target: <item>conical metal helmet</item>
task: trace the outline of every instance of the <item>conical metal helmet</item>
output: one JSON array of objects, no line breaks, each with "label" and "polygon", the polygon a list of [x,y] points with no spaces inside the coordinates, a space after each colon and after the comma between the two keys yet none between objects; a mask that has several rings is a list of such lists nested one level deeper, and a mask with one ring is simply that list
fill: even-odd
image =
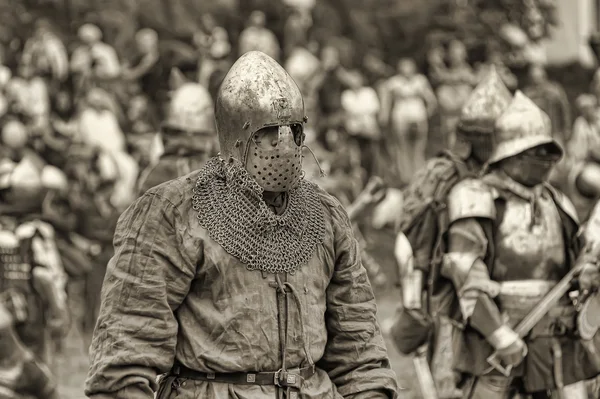
[{"label": "conical metal helmet", "polygon": [[233,157],[245,164],[246,152],[249,141],[257,131],[265,127],[298,124],[302,125],[305,121],[304,104],[300,89],[288,73],[273,59],[260,51],[250,51],[241,56],[229,70],[220,87],[216,101],[215,108],[216,127],[219,138],[221,156],[224,160]]},{"label": "conical metal helmet", "polygon": [[551,121],[547,114],[520,91],[517,91],[512,102],[506,110],[498,119],[495,126],[496,145],[489,161],[490,164],[494,163],[521,153],[529,149],[545,144],[553,144],[562,153],[563,151],[560,145],[553,139],[551,129]]},{"label": "conical metal helmet", "polygon": [[513,96],[504,84],[495,67],[493,65],[488,72],[470,95],[462,109],[459,124],[459,128],[464,131],[469,133],[488,134],[493,134],[496,121],[509,106]]}]

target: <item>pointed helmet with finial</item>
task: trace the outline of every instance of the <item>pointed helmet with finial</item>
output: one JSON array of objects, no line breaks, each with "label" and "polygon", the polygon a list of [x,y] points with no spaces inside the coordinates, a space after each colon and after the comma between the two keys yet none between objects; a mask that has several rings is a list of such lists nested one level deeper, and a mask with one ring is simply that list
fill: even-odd
[{"label": "pointed helmet with finial", "polygon": [[498,117],[507,109],[512,100],[512,96],[510,92],[504,84],[495,67],[492,65],[488,72],[472,92],[462,108],[459,124],[459,128],[464,131],[481,134],[492,134]]},{"label": "pointed helmet with finial", "polygon": [[494,136],[495,122],[508,106],[512,99],[512,95],[503,83],[494,66],[492,66],[472,92],[463,106],[457,128],[457,143],[453,151],[459,155],[471,156],[483,164],[487,161],[493,150],[495,141]]}]

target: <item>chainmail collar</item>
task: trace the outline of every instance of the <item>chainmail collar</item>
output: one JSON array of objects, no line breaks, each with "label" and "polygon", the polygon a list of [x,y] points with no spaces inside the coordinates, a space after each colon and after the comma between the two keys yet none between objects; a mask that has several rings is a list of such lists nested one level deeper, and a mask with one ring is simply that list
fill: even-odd
[{"label": "chainmail collar", "polygon": [[287,207],[280,215],[275,214],[264,201],[262,196],[263,190],[249,174],[240,162],[234,159],[227,162],[218,157],[210,159],[200,171],[193,193],[192,202],[201,226],[206,229],[210,237],[222,246],[225,251],[245,264],[249,270],[259,270],[271,273],[294,273],[312,257],[317,246],[323,242],[325,235],[324,210],[315,185],[301,178],[298,187],[288,192]]}]

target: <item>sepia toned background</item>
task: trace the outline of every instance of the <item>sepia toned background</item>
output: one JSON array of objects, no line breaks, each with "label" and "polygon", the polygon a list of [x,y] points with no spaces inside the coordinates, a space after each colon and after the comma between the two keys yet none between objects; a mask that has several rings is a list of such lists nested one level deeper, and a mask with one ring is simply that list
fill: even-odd
[{"label": "sepia toned background", "polygon": [[[111,238],[118,215],[136,198],[140,176],[161,157],[160,127],[171,93],[185,80],[202,83],[214,97],[227,70],[240,54],[257,48],[276,58],[292,75],[304,93],[308,116],[307,137],[327,175],[318,182],[349,206],[375,175],[382,178],[389,192],[384,202],[355,225],[362,246],[371,257],[366,266],[378,296],[380,321],[385,322],[400,304],[393,255],[394,221],[401,209],[403,188],[427,158],[452,145],[457,118],[464,101],[485,72],[494,65],[511,91],[522,90],[551,116],[554,134],[567,147],[567,159],[553,181],[570,196],[584,220],[592,202],[569,184],[568,168],[588,158],[591,142],[600,147],[600,123],[597,118],[600,81],[596,76],[600,1],[587,0],[163,0],[0,0],[0,214],[29,196],[37,200],[22,209],[21,216],[42,219],[53,226],[66,275],[71,324],[67,336],[54,342],[50,365],[66,399],[83,399],[83,384],[87,370],[87,347],[92,334],[104,270],[112,251]],[[388,341],[389,354],[407,398],[419,398],[411,360],[400,356]],[[48,169],[59,173],[51,187],[41,187],[40,178]],[[87,264],[73,260],[68,249],[84,253]],[[314,169],[312,158],[305,158],[305,167]]]}]

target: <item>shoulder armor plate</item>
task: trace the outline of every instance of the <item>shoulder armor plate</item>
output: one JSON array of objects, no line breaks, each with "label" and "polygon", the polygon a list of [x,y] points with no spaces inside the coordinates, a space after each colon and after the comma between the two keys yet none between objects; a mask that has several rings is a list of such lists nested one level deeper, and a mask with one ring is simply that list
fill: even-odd
[{"label": "shoulder armor plate", "polygon": [[558,207],[565,213],[578,225],[580,224],[577,214],[577,212],[573,204],[569,198],[565,194],[554,187],[548,184],[549,185],[545,185],[548,189],[552,195]]},{"label": "shoulder armor plate", "polygon": [[494,201],[494,196],[492,190],[480,180],[474,179],[464,179],[456,184],[449,193],[448,198],[448,214],[450,223],[460,219],[471,218],[482,218],[495,219],[496,215],[496,211]]}]

